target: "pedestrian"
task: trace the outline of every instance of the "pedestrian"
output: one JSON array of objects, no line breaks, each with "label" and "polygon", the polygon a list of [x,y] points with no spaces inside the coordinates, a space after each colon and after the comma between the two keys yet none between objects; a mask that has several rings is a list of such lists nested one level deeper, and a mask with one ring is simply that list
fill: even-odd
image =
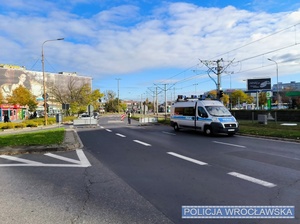
[{"label": "pedestrian", "polygon": [[5,124],[7,122],[9,122],[9,118],[8,115],[4,115],[4,120]]},{"label": "pedestrian", "polygon": [[130,111],[128,111],[128,124],[131,124],[131,117],[132,115]]}]

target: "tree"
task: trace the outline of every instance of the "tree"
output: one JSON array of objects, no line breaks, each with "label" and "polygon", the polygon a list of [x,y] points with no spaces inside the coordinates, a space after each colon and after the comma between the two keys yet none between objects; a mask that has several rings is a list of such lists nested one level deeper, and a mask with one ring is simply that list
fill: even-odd
[{"label": "tree", "polygon": [[0,92],[0,104],[4,102],[4,100],[5,100],[3,95],[1,90]]},{"label": "tree", "polygon": [[107,90],[104,95],[105,95],[105,99],[106,101],[105,106],[105,110],[108,112],[114,112],[118,111],[117,105],[118,103],[118,99],[114,97],[116,96],[115,92],[111,90]]},{"label": "tree", "polygon": [[69,81],[66,86],[62,87],[60,84],[54,85],[54,83],[50,89],[50,92],[53,97],[57,103],[63,104],[67,103],[70,104],[70,112],[73,114],[78,114],[84,112],[86,112],[86,109],[88,105],[93,105],[94,109],[99,108],[100,104],[99,102],[99,98],[103,97],[104,94],[101,93],[99,89],[92,91],[89,84],[87,83],[81,83],[79,79],[76,79],[76,77],[70,77]]},{"label": "tree", "polygon": [[267,103],[267,99],[266,92],[260,92],[259,95],[259,105],[266,105]]},{"label": "tree", "polygon": [[104,93],[101,93],[99,89],[97,89],[93,91],[92,92],[90,97],[91,103],[89,104],[93,105],[94,109],[99,112],[99,109],[101,105],[99,101],[99,99],[103,97],[104,95]]},{"label": "tree", "polygon": [[217,98],[217,91],[216,90],[212,90],[208,92],[208,98],[215,99]]},{"label": "tree", "polygon": [[[223,102],[224,105],[228,105],[229,103],[229,95],[228,95],[224,93],[223,95],[224,96],[219,99]],[[217,99],[217,90],[212,90],[208,92],[208,94],[209,98],[213,99]]]},{"label": "tree", "polygon": [[229,105],[229,98],[230,98],[228,94],[224,94],[222,98],[221,97],[221,101],[222,101],[224,105]]},{"label": "tree", "polygon": [[20,86],[13,90],[12,95],[7,97],[7,99],[8,103],[13,104],[18,104],[22,106],[27,106],[29,107],[29,111],[34,111],[36,108],[38,103],[37,103],[34,95],[26,88],[22,86]]},{"label": "tree", "polygon": [[246,103],[253,103],[253,97],[249,96],[241,90],[237,90],[233,92],[232,91],[230,98],[231,101],[233,105],[238,105],[245,102]]}]

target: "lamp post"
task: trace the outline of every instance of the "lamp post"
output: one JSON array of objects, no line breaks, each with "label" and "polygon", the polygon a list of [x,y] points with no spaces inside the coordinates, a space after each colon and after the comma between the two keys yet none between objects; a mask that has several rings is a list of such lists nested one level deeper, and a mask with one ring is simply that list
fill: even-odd
[{"label": "lamp post", "polygon": [[119,82],[121,79],[120,78],[116,78],[117,82],[118,87],[117,85],[118,89],[118,103],[117,108],[118,106],[117,110],[118,108],[118,115],[119,113]]},{"label": "lamp post", "polygon": [[279,89],[278,74],[278,63],[276,61],[269,58],[268,59],[268,60],[274,62],[276,65],[276,69],[277,83],[277,109],[279,109],[279,98],[280,100],[279,95]]},{"label": "lamp post", "polygon": [[47,42],[51,41],[55,41],[64,40],[64,38],[59,38],[57,39],[53,39],[44,41],[42,45],[42,65],[43,81],[43,87],[44,109],[44,117],[45,121],[44,124],[46,127],[47,123],[47,105],[46,88],[45,78],[44,59],[44,44]]}]

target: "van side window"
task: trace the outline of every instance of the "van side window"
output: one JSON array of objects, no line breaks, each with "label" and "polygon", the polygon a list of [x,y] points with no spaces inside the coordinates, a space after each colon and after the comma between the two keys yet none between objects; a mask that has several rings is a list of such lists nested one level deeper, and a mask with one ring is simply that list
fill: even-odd
[{"label": "van side window", "polygon": [[198,115],[201,117],[208,117],[207,113],[203,107],[198,107]]},{"label": "van side window", "polygon": [[191,116],[195,116],[195,112],[193,111],[195,111],[193,107],[176,107],[174,112],[176,115]]}]

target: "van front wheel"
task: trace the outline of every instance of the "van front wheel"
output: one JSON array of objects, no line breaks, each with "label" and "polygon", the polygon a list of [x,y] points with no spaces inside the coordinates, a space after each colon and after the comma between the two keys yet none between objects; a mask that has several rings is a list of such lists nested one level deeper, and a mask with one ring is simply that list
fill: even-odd
[{"label": "van front wheel", "polygon": [[212,130],[210,126],[206,126],[204,130],[205,135],[212,135]]}]

